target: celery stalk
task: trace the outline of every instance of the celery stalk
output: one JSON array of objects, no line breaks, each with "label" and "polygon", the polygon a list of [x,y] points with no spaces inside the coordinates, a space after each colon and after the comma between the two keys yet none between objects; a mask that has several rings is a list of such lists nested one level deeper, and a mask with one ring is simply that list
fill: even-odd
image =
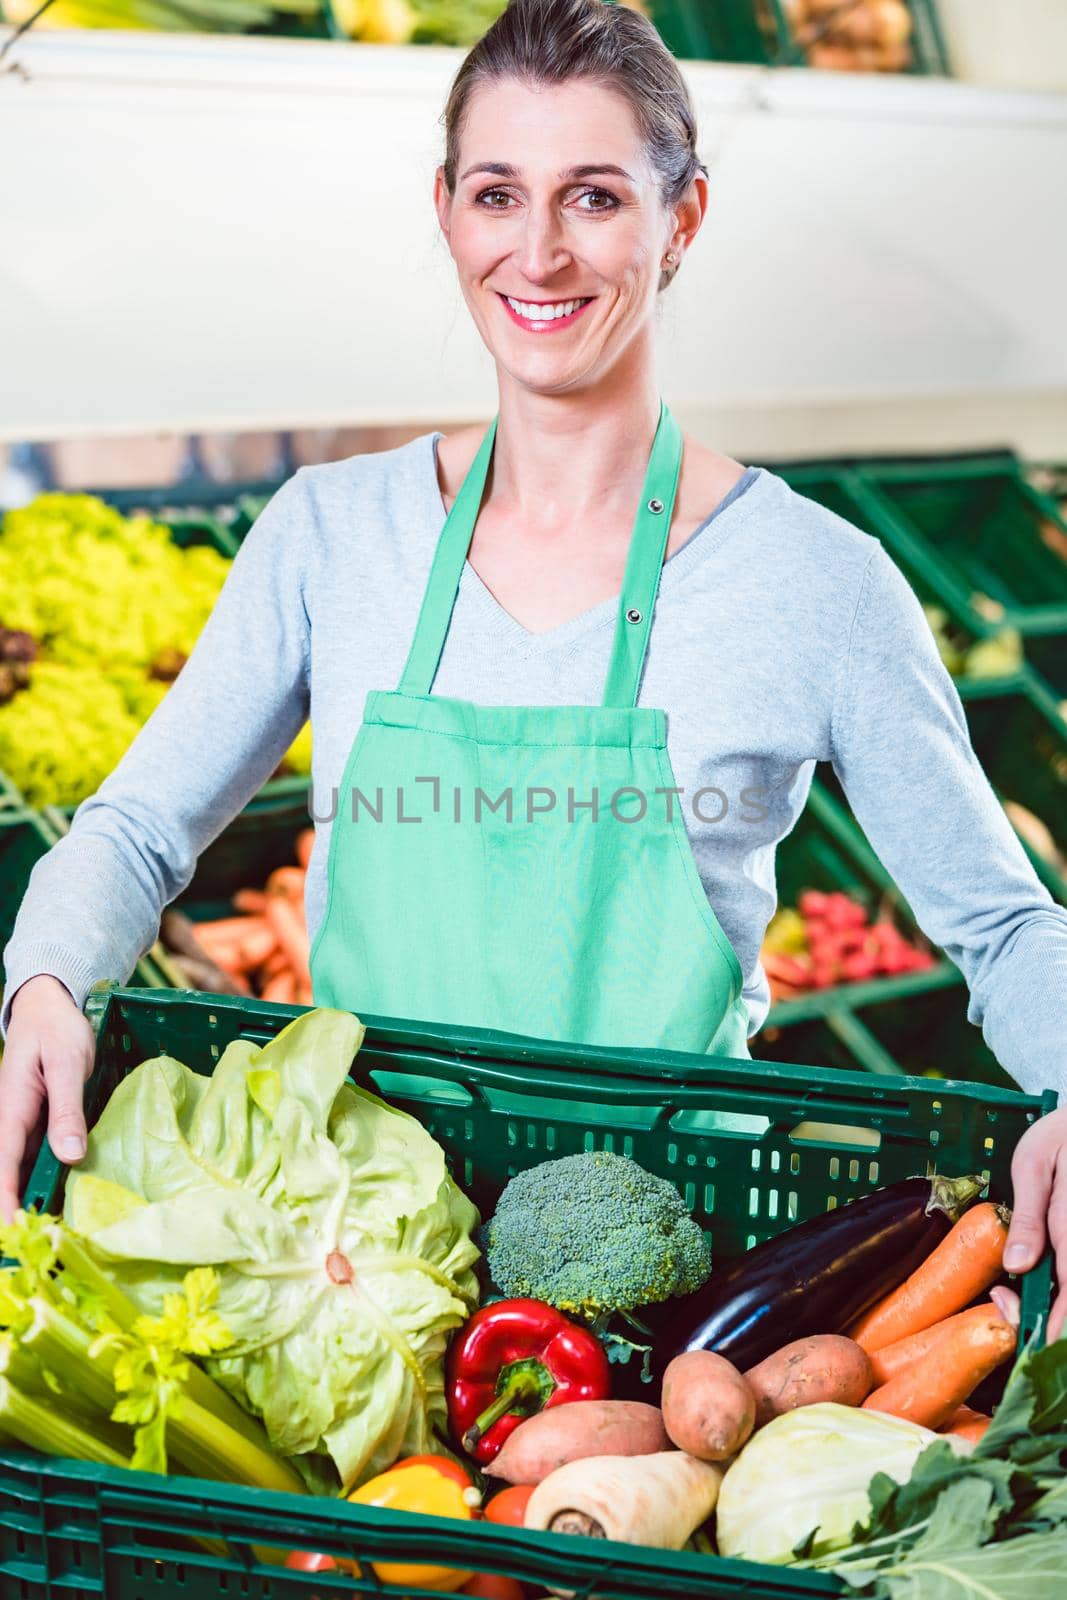
[{"label": "celery stalk", "polygon": [[[224,1419],[185,1395],[176,1401],[166,1420],[168,1450],[187,1472],[196,1476],[295,1493],[305,1493],[303,1482],[290,1467],[270,1452],[264,1433],[262,1446],[237,1433]],[[51,1305],[36,1297],[31,1303],[36,1319],[22,1341],[69,1386],[109,1414],[117,1398],[112,1379],[118,1357],[118,1348],[105,1345],[91,1355],[94,1338]],[[190,1372],[198,1370],[189,1362]]]},{"label": "celery stalk", "polygon": [[[141,1310],[101,1269],[83,1243],[67,1229],[62,1228],[57,1252],[60,1262],[69,1273],[98,1297],[118,1326],[127,1332],[131,1331]],[[231,1396],[200,1367],[193,1362],[186,1386],[187,1397],[244,1437],[260,1451],[270,1453],[269,1441],[261,1424],[234,1401]]]},{"label": "celery stalk", "polygon": [[118,1467],[129,1467],[129,1457],[122,1455],[75,1424],[56,1415],[50,1407],[26,1396],[6,1378],[0,1378],[0,1428],[24,1444],[47,1454],[95,1462]]}]

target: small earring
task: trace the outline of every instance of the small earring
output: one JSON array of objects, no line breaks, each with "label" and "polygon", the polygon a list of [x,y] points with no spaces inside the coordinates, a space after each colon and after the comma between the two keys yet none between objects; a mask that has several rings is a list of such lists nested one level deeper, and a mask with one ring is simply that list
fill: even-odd
[{"label": "small earring", "polygon": [[676,252],[672,251],[668,251],[665,259],[669,262],[674,262],[677,258]]}]

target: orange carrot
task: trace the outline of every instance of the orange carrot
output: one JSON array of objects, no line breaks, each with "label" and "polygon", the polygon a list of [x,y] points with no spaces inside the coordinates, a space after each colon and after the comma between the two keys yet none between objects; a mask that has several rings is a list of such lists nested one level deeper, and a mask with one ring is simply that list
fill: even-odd
[{"label": "orange carrot", "polygon": [[275,895],[284,895],[296,905],[302,907],[306,875],[303,869],[293,866],[283,866],[274,870],[268,878],[266,888],[268,898]]},{"label": "orange carrot", "polygon": [[996,1309],[980,1323],[971,1323],[940,1336],[923,1360],[905,1369],[871,1393],[863,1403],[863,1408],[892,1415],[934,1429],[941,1427],[968,1398],[987,1375],[1016,1351],[1016,1332]]},{"label": "orange carrot", "polygon": [[982,1438],[992,1421],[990,1416],[963,1405],[958,1408],[941,1428],[939,1432],[970,1440],[975,1443]]},{"label": "orange carrot", "polygon": [[287,955],[297,981],[310,982],[309,962],[310,946],[306,927],[298,909],[285,897],[279,894],[270,896],[268,900],[267,917],[277,936],[278,942]]},{"label": "orange carrot", "polygon": [[274,950],[258,971],[257,975],[261,986],[267,981],[282,972],[291,970],[288,957],[279,945],[275,945]]},{"label": "orange carrot", "polygon": [[876,1387],[883,1385],[900,1372],[924,1359],[944,1332],[957,1332],[971,1323],[981,1323],[991,1314],[1000,1314],[999,1309],[991,1302],[985,1302],[936,1323],[930,1327],[893,1343],[871,1353],[869,1357]]},{"label": "orange carrot", "polygon": [[309,828],[304,830],[297,836],[295,850],[300,867],[307,871],[315,839],[315,828]]},{"label": "orange carrot", "polygon": [[278,945],[277,936],[272,926],[263,918],[249,918],[249,928],[240,944],[240,950],[247,968],[254,969],[262,965],[271,955]]},{"label": "orange carrot", "polygon": [[259,997],[268,1001],[285,1004],[295,1004],[296,990],[296,980],[291,972],[285,972],[270,980]]},{"label": "orange carrot", "polygon": [[904,1283],[867,1311],[846,1333],[870,1354],[959,1312],[993,1284],[1002,1271],[1002,1256],[1011,1214],[1004,1208],[987,1201],[964,1213],[941,1242]]},{"label": "orange carrot", "polygon": [[239,942],[231,941],[222,941],[206,939],[202,941],[198,940],[203,952],[215,965],[233,977],[243,976],[245,963],[242,956]]},{"label": "orange carrot", "polygon": [[249,920],[247,916],[235,916],[226,918],[202,921],[196,924],[196,933],[201,942],[215,941],[239,943],[248,930]]},{"label": "orange carrot", "polygon": [[237,890],[232,897],[232,905],[237,911],[259,915],[263,914],[265,910],[266,896],[265,891],[245,888]]},{"label": "orange carrot", "polygon": [[310,983],[298,983],[296,992],[295,1003],[299,1005],[311,1006],[313,1003],[312,988]]}]

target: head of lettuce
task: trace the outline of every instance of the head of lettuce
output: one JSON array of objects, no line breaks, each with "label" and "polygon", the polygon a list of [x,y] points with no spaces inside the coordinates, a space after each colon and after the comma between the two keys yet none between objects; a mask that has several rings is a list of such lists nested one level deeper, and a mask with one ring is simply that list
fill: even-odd
[{"label": "head of lettuce", "polygon": [[220,1279],[217,1309],[236,1342],[203,1365],[246,1408],[261,1417],[276,1451],[295,1458],[312,1487],[350,1489],[405,1455],[432,1451],[446,1428],[442,1361],[449,1333],[467,1319],[478,1300],[473,1235],[479,1214],[447,1173],[443,1151],[417,1120],[345,1080],[366,1031],[356,1016],[322,1007],[301,1015],[263,1048],[243,1039],[231,1042],[208,1078],[166,1055],[143,1062],[118,1085],[90,1135],[86,1161],[68,1177],[64,1219],[88,1241],[102,1267],[143,1310],[157,1312],[191,1266],[212,1266]]}]

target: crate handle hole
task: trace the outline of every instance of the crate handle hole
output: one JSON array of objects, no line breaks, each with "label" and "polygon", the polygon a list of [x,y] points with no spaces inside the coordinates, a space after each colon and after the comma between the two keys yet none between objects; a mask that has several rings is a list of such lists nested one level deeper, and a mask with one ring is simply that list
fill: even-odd
[{"label": "crate handle hole", "polygon": [[793,1143],[835,1144],[873,1150],[879,1149],[882,1141],[882,1136],[879,1130],[842,1124],[807,1121],[801,1121],[790,1130],[788,1136]]},{"label": "crate handle hole", "polygon": [[682,1134],[710,1134],[738,1138],[759,1138],[766,1134],[772,1125],[769,1117],[757,1114],[728,1111],[683,1109],[674,1113],[669,1120],[670,1130]]}]

